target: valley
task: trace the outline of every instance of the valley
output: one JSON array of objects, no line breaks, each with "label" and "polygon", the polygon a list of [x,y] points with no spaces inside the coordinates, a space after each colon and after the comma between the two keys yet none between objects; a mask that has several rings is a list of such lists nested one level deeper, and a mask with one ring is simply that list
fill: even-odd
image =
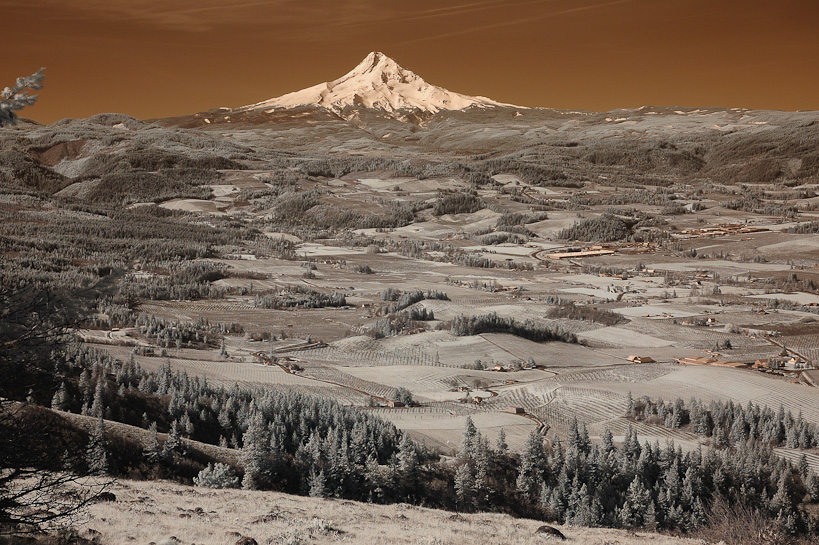
[{"label": "valley", "polygon": [[[9,307],[28,289],[88,304],[55,329],[73,336],[59,375],[3,393],[66,412],[141,429],[117,455],[123,477],[161,475],[187,482],[218,461],[233,467],[255,487],[376,501],[439,501],[435,508],[486,509],[577,524],[642,527],[624,505],[568,509],[569,478],[551,474],[532,485],[522,463],[537,449],[560,469],[565,449],[592,464],[611,454],[627,462],[625,489],[653,451],[659,472],[716,456],[728,467],[731,447],[766,464],[756,479],[760,508],[814,512],[818,499],[809,488],[819,473],[819,120],[818,113],[649,107],[600,113],[516,107],[431,86],[384,55],[375,53],[339,80],[249,106],[146,121],[111,113],[44,126],[24,121],[0,131],[0,270]],[[494,462],[508,483],[483,495],[464,491],[462,468],[477,473],[480,456],[468,449],[470,432],[478,445],[496,445]],[[692,492],[685,501],[656,498],[662,529],[693,533],[706,519]],[[220,448],[185,461],[184,447],[158,462],[159,434]],[[264,439],[282,484],[246,460],[254,432]],[[793,504],[774,505],[779,476],[791,471]],[[413,488],[396,476],[423,466],[428,483]],[[354,461],[353,477],[341,474],[329,445]],[[808,514],[791,523],[793,534],[810,532]]]}]

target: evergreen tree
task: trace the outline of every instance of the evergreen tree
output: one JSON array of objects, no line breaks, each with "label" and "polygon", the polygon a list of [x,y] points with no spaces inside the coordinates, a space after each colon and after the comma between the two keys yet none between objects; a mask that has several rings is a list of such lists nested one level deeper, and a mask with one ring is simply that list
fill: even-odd
[{"label": "evergreen tree", "polygon": [[506,441],[506,434],[503,428],[501,428],[496,442],[495,447],[496,452],[500,455],[504,455],[508,454],[508,445]]},{"label": "evergreen tree", "polygon": [[161,459],[162,453],[159,443],[156,421],[150,425],[149,430],[148,430],[150,434],[148,442],[143,451],[143,455],[148,463],[156,463]]},{"label": "evergreen tree", "polygon": [[810,493],[811,498],[814,503],[819,503],[819,477],[815,473],[811,471],[808,476],[806,483],[806,488],[809,495]]},{"label": "evergreen tree", "polygon": [[478,436],[478,432],[470,416],[467,416],[460,449],[459,456],[462,457],[470,458],[474,457],[475,451],[475,445]]},{"label": "evergreen tree", "polygon": [[772,512],[777,514],[777,518],[783,518],[792,513],[794,506],[792,496],[793,493],[790,475],[784,471],[778,482],[777,489],[771,500],[770,504]]},{"label": "evergreen tree", "polygon": [[380,500],[384,496],[384,492],[383,488],[384,480],[381,470],[377,460],[374,455],[369,455],[366,461],[364,477],[366,486],[369,491],[369,500]]},{"label": "evergreen tree", "polygon": [[[309,495],[312,497],[326,497],[327,495],[325,474],[323,470],[316,473],[314,468],[311,472],[309,480]],[[249,488],[245,486],[243,480],[243,488]]]},{"label": "evergreen tree", "polygon": [[92,475],[104,475],[108,474],[110,469],[107,448],[107,442],[105,436],[105,424],[103,418],[100,416],[91,434],[86,450],[86,462],[88,469],[88,473]]},{"label": "evergreen tree", "polygon": [[645,487],[637,475],[629,486],[623,506],[619,514],[620,523],[627,528],[637,528],[643,526],[645,513],[649,511],[649,505],[652,500],[649,492]]},{"label": "evergreen tree", "polygon": [[90,415],[95,416],[103,416],[105,408],[104,402],[105,392],[105,381],[104,376],[99,376],[97,381],[93,398],[93,402],[90,408]]},{"label": "evergreen tree", "polygon": [[491,487],[489,478],[491,453],[488,438],[478,434],[478,447],[474,461],[475,477],[475,507],[481,509],[490,503],[490,495],[494,492]]},{"label": "evergreen tree", "polygon": [[69,411],[70,398],[65,382],[62,382],[59,389],[55,393],[52,399],[51,405],[52,409],[60,411]]},{"label": "evergreen tree", "polygon": [[568,507],[566,515],[566,523],[569,524],[588,527],[595,526],[599,523],[599,518],[598,507],[589,493],[586,483],[581,484],[576,475],[572,485],[572,491],[568,499]]},{"label": "evergreen tree", "polygon": [[456,469],[455,476],[454,486],[459,507],[464,510],[470,510],[474,507],[475,487],[475,480],[471,469],[468,463],[463,463]]},{"label": "evergreen tree", "polygon": [[[243,444],[240,456],[240,462],[245,472],[242,482],[242,488],[251,490],[261,488],[269,484],[269,480],[271,473],[271,466],[269,446],[270,438],[268,429],[262,416],[256,414],[243,437]],[[324,487],[324,476],[323,471],[321,475],[322,487]]]},{"label": "evergreen tree", "polygon": [[15,84],[11,87],[6,87],[0,94],[0,127],[15,124],[18,117],[16,112],[35,103],[38,97],[37,95],[29,95],[25,89],[38,90],[42,88],[42,82],[45,78],[42,72],[45,68],[41,68],[30,76],[17,78]]},{"label": "evergreen tree", "polygon": [[543,478],[543,472],[546,466],[546,461],[543,449],[543,443],[542,438],[536,430],[533,430],[528,437],[524,450],[521,454],[516,485],[518,490],[525,495],[534,500],[537,496],[540,490],[540,484]]},{"label": "evergreen tree", "polygon": [[182,441],[180,426],[177,420],[173,420],[167,439],[163,446],[161,455],[164,460],[168,462],[172,462],[175,455],[184,455],[184,447]]},{"label": "evergreen tree", "polygon": [[420,492],[421,484],[420,466],[418,453],[414,444],[407,433],[403,433],[399,447],[398,454],[399,468],[404,485],[406,494],[412,497]]},{"label": "evergreen tree", "polygon": [[627,401],[627,408],[625,416],[629,418],[633,418],[637,416],[636,405],[632,395],[631,391],[629,391]]}]

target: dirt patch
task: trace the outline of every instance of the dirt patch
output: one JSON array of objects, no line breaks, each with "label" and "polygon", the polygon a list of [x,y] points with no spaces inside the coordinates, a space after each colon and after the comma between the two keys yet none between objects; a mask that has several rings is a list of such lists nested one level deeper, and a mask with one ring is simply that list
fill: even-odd
[{"label": "dirt patch", "polygon": [[47,166],[52,167],[56,165],[64,159],[78,159],[87,140],[82,139],[67,142],[63,142],[48,148],[35,148],[30,151],[32,157],[39,162]]}]

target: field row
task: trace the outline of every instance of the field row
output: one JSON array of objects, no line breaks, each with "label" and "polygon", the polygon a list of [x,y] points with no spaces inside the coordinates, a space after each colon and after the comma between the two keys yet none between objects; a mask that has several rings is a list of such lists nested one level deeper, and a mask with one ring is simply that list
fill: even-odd
[{"label": "field row", "polygon": [[326,346],[320,348],[294,353],[299,357],[303,357],[332,362],[341,362],[352,365],[366,366],[393,365],[436,366],[446,366],[439,362],[436,362],[434,357],[420,349],[399,349],[391,351],[342,349],[331,346]]},{"label": "field row", "polygon": [[819,475],[819,451],[815,450],[808,451],[788,448],[775,448],[774,452],[779,455],[788,460],[798,467],[802,456],[804,456],[809,466],[814,473]]},{"label": "field row", "polygon": [[332,382],[355,390],[359,390],[366,393],[391,399],[395,399],[396,393],[395,388],[374,382],[361,379],[350,374],[345,373],[332,366],[316,365],[308,365],[305,369],[305,375],[323,381]]},{"label": "field row", "polygon": [[781,405],[796,416],[800,411],[809,422],[819,423],[819,389],[792,383],[786,380],[751,371],[725,368],[701,366],[678,366],[672,373],[648,382],[629,384],[617,383],[595,382],[594,387],[627,394],[630,390],[634,397],[647,396],[653,399],[662,398],[667,401],[672,401],[678,398],[685,400],[698,399],[706,402],[729,399],[745,404],[749,401],[776,409]]},{"label": "field row", "polygon": [[603,369],[573,370],[562,373],[559,375],[561,383],[572,382],[625,382],[632,383],[645,382],[659,378],[671,372],[670,366],[655,364],[624,364],[616,367]]}]

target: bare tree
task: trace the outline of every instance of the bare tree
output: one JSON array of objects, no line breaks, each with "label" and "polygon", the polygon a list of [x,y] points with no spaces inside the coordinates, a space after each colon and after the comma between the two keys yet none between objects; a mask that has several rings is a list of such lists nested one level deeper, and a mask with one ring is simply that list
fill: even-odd
[{"label": "bare tree", "polygon": [[88,471],[85,455],[88,438],[86,433],[78,431],[61,415],[34,402],[46,402],[60,380],[57,376],[60,363],[65,357],[64,345],[69,339],[70,329],[79,323],[92,290],[72,294],[31,286],[17,287],[7,278],[0,278],[0,396],[0,534],[32,531],[62,523],[70,523],[83,507],[98,497],[108,484],[97,480],[95,485],[83,477]]},{"label": "bare tree", "polygon": [[0,534],[34,532],[45,528],[72,524],[85,506],[98,499],[111,482],[84,478],[84,444],[86,440],[82,433],[73,432],[63,416],[42,407],[3,399],[0,403]]},{"label": "bare tree", "polygon": [[20,110],[35,103],[38,97],[37,95],[29,95],[26,89],[37,90],[42,89],[42,82],[45,77],[43,73],[44,68],[41,68],[30,76],[17,78],[15,84],[11,87],[6,87],[0,94],[0,127],[15,124],[18,116],[15,112]]},{"label": "bare tree", "polygon": [[12,279],[0,276],[0,354],[0,396],[12,399],[24,400],[28,394],[43,388],[50,389],[55,380],[54,371],[59,352],[69,340],[70,328],[79,322],[83,309],[75,298],[55,290],[33,286],[16,286]]}]

